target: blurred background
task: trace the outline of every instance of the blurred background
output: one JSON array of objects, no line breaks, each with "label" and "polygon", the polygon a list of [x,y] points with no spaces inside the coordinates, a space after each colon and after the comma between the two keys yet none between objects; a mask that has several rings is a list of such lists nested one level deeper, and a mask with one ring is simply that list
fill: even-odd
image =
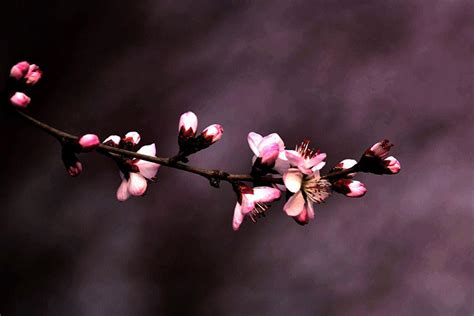
[{"label": "blurred background", "polygon": [[190,164],[236,172],[249,172],[251,153],[245,137],[249,131],[280,134],[290,149],[305,137],[329,156],[326,170],[344,158],[358,158],[365,148],[386,137],[394,143],[393,153],[400,161],[403,169],[398,176],[359,175],[369,190],[362,200],[336,195],[318,207],[315,220],[302,228],[282,212],[282,203],[277,203],[257,225],[246,221],[237,233],[230,228],[236,197],[226,182],[217,191],[202,177],[163,167],[145,196],[120,203],[114,198],[120,179],[114,163],[96,154],[81,155],[85,170],[79,178],[69,178],[62,164],[57,141],[6,111],[0,113],[2,144],[0,183],[0,312],[2,316],[25,315],[474,315],[473,150],[473,2],[468,0],[422,1],[333,0],[305,1],[235,0],[213,1],[27,1],[19,0],[1,3],[0,70],[2,87],[11,66],[22,59],[41,65],[45,75],[34,91],[29,113],[55,126],[75,134],[94,132],[103,138],[133,130],[141,132],[143,145],[156,142],[159,156],[175,155],[179,114],[192,109],[199,117],[200,129],[217,122],[225,126],[224,138],[211,148],[192,157]]}]

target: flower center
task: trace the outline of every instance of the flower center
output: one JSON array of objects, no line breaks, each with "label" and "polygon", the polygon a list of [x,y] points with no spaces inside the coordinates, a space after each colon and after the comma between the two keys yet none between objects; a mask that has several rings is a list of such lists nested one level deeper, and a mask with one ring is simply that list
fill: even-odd
[{"label": "flower center", "polygon": [[304,158],[306,159],[310,159],[314,157],[320,153],[319,149],[309,148],[309,146],[310,140],[306,139],[304,140],[303,140],[299,146],[297,145],[295,150]]},{"label": "flower center", "polygon": [[307,178],[309,179],[304,179],[302,185],[302,189],[308,199],[313,202],[318,203],[322,202],[328,198],[331,193],[331,186],[330,182],[324,179],[313,177]]},{"label": "flower center", "polygon": [[269,206],[268,204],[257,202],[255,205],[254,209],[249,213],[249,216],[252,221],[252,222],[256,223],[258,218],[265,217],[265,212],[268,210]]}]

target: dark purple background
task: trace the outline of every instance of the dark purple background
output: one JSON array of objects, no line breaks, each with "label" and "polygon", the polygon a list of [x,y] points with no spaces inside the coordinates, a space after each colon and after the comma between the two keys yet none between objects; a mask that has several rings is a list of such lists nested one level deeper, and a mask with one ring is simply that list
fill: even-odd
[{"label": "dark purple background", "polygon": [[472,315],[474,309],[472,126],[473,1],[461,1],[286,1],[238,0],[185,3],[181,1],[11,1],[1,6],[0,73],[6,74],[13,63],[26,59],[41,65],[45,74],[29,108],[35,116],[73,133],[95,132],[102,137],[135,129],[141,133],[143,144],[156,142],[159,156],[174,155],[179,114],[192,109],[200,118],[200,127],[219,122],[226,128],[224,138],[213,147],[192,157],[191,164],[237,172],[249,171],[251,154],[245,138],[249,130],[261,133],[279,132],[290,148],[307,136],[328,155],[328,167],[345,158],[357,158],[366,147],[387,136],[395,145],[393,153],[402,163],[402,172],[396,176],[360,176],[370,190],[362,200],[337,196],[317,208],[316,219],[304,228],[297,225],[275,205],[264,220],[255,225],[245,222],[237,234],[230,229],[235,197],[228,184],[216,191],[201,177],[162,167],[158,183],[150,188],[146,196],[119,203],[114,198],[120,179],[113,163],[95,154],[81,156],[86,171],[77,179],[69,178],[61,164],[58,145],[52,138],[4,111],[0,116],[2,139],[0,237],[0,315]]}]

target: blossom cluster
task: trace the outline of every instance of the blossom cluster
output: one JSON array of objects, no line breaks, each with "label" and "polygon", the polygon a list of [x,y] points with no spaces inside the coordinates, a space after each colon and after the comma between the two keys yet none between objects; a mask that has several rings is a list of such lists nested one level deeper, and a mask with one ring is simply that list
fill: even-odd
[{"label": "blossom cluster", "polygon": [[309,147],[310,141],[305,140],[293,150],[287,150],[281,137],[275,133],[265,136],[252,132],[248,136],[248,144],[254,155],[252,159],[252,175],[263,176],[269,174],[282,174],[283,184],[276,184],[269,186],[258,186],[253,188],[244,184],[234,187],[239,196],[234,212],[233,229],[238,230],[246,215],[254,221],[265,213],[270,203],[281,198],[283,192],[287,198],[283,208],[284,212],[299,224],[304,225],[315,217],[314,204],[323,202],[334,192],[340,193],[348,197],[362,197],[367,191],[364,184],[353,179],[358,171],[379,174],[397,174],[400,170],[400,164],[397,159],[392,156],[388,156],[389,150],[392,146],[388,140],[382,140],[366,150],[359,161],[352,159],[345,159],[332,168],[328,175],[321,177],[320,170],[325,166],[326,154]]},{"label": "blossom cluster", "polygon": [[[315,217],[315,204],[323,202],[334,192],[353,198],[365,196],[367,189],[363,183],[354,179],[359,171],[376,174],[397,174],[400,170],[400,162],[394,157],[388,154],[393,145],[387,140],[379,141],[364,152],[359,160],[345,159],[338,163],[325,175],[321,176],[320,171],[326,164],[326,154],[317,149],[310,147],[310,141],[305,139],[292,150],[287,149],[281,137],[276,133],[264,136],[251,131],[246,139],[253,154],[250,177],[251,185],[226,177],[224,172],[220,178],[230,182],[237,197],[232,223],[233,230],[238,230],[246,217],[255,222],[266,213],[272,203],[284,196],[286,200],[282,210],[300,225],[305,225]],[[112,159],[117,165],[121,181],[116,193],[116,198],[122,202],[133,196],[144,196],[149,182],[154,182],[162,160],[167,166],[184,168],[182,163],[187,163],[189,156],[207,148],[222,138],[224,130],[220,124],[211,124],[197,135],[198,117],[189,110],[180,116],[178,126],[178,141],[179,151],[177,155],[169,159],[157,158],[155,143],[138,148],[141,138],[139,132],[131,131],[122,136],[114,135],[108,136],[102,143],[97,135],[89,133],[78,137],[72,136],[56,135],[62,146],[62,160],[69,176],[78,176],[83,171],[83,167],[77,156],[81,153],[96,151]],[[12,88],[8,90],[9,102],[21,111],[27,107],[31,99],[25,92],[42,78],[42,72],[38,66],[24,61],[13,66],[10,72],[10,76],[14,83]],[[210,172],[204,175],[214,181]]]}]

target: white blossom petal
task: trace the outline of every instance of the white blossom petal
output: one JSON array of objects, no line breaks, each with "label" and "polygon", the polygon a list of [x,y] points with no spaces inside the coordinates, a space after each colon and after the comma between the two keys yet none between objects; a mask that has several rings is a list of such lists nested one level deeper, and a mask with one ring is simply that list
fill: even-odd
[{"label": "white blossom petal", "polygon": [[249,146],[254,154],[257,156],[259,156],[260,152],[259,153],[258,147],[263,138],[260,134],[254,132],[250,132],[248,135],[248,138],[247,138]]},{"label": "white blossom petal", "polygon": [[233,222],[232,221],[233,230],[236,231],[238,230],[243,221],[244,217],[244,216],[241,211],[241,205],[238,203],[236,203],[234,211]]},{"label": "white blossom petal", "polygon": [[135,164],[138,168],[141,175],[150,180],[155,177],[157,173],[160,166],[159,164],[143,160],[138,160]]},{"label": "white blossom petal", "polygon": [[286,187],[290,192],[294,193],[300,190],[302,184],[303,174],[296,168],[290,168],[283,176],[283,180]]},{"label": "white blossom petal", "polygon": [[155,156],[156,154],[156,147],[154,143],[149,145],[143,146],[137,151],[137,153],[150,156]]},{"label": "white blossom petal", "polygon": [[131,195],[136,196],[140,196],[144,194],[147,188],[147,180],[141,175],[138,173],[132,172],[129,174],[128,187],[128,191]]},{"label": "white blossom petal", "polygon": [[253,189],[254,201],[257,202],[268,203],[280,198],[281,194],[280,190],[270,187],[265,187],[261,186],[263,187],[254,187]]},{"label": "white blossom petal", "polygon": [[116,198],[120,201],[126,201],[130,196],[129,192],[128,191],[128,181],[124,179],[123,179],[116,193]]}]

